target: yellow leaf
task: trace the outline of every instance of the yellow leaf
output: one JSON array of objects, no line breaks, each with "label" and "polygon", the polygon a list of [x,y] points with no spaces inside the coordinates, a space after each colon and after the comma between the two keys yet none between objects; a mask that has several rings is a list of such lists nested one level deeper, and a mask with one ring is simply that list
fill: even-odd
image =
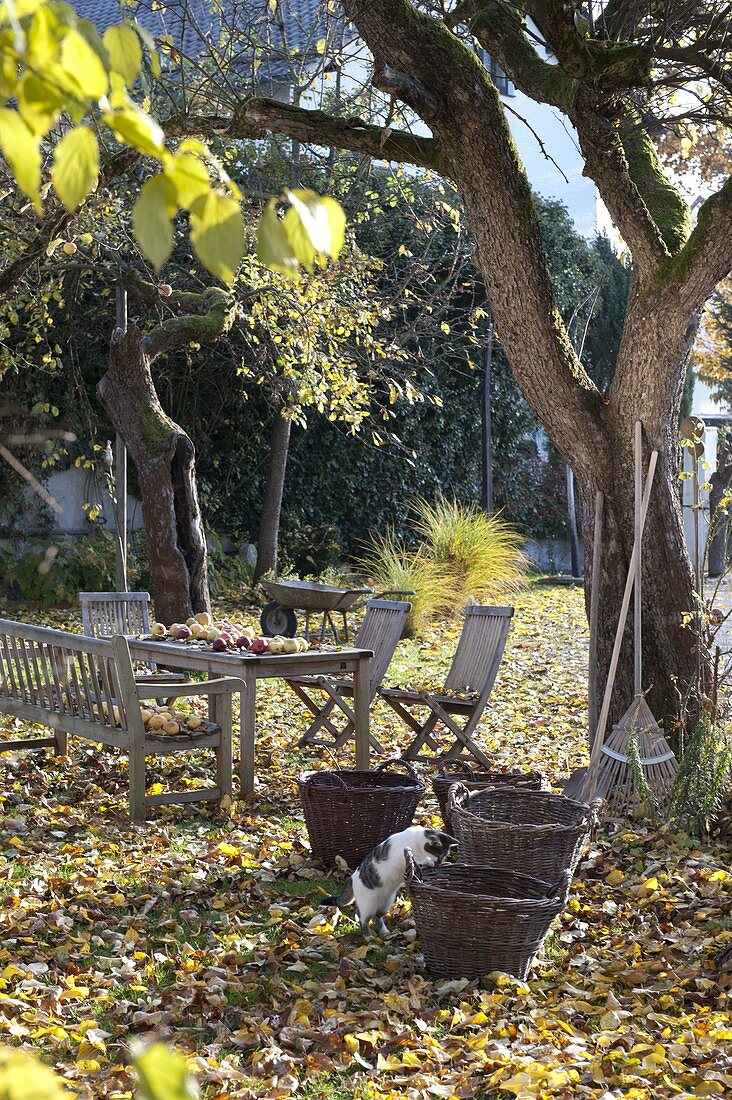
[{"label": "yellow leaf", "polygon": [[0,111],[0,147],[11,169],[19,188],[33,201],[36,211],[40,214],[42,210],[39,194],[41,175],[40,137],[32,132],[17,112],[3,107]]},{"label": "yellow leaf", "polygon": [[608,873],[606,877],[606,881],[609,885],[614,886],[619,884],[624,880],[625,876],[621,869],[615,868]]},{"label": "yellow leaf", "polygon": [[215,853],[230,856],[238,856],[240,853],[240,849],[226,842],[222,842],[215,848]]}]

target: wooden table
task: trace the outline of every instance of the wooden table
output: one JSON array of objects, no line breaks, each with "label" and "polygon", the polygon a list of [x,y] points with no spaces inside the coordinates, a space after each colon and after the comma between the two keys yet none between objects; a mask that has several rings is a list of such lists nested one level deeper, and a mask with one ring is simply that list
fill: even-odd
[{"label": "wooden table", "polygon": [[277,679],[307,675],[353,675],[356,767],[367,771],[369,767],[369,678],[371,651],[351,648],[334,651],[310,651],[298,654],[251,655],[247,652],[217,652],[185,642],[128,639],[132,660],[206,672],[210,676],[234,676],[244,680],[245,688],[240,695],[240,787],[242,798],[253,793],[256,725],[256,682],[261,679]]}]

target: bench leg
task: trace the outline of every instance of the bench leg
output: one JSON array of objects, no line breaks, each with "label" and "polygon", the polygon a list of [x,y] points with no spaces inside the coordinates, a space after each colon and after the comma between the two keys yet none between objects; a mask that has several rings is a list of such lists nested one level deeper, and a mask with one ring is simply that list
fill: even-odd
[{"label": "bench leg", "polygon": [[54,746],[54,756],[66,756],[68,749],[68,735],[65,730],[57,729],[54,732],[55,745]]},{"label": "bench leg", "polygon": [[145,758],[144,745],[136,746],[131,743],[129,751],[129,803],[131,820],[136,823],[146,821],[145,778]]}]

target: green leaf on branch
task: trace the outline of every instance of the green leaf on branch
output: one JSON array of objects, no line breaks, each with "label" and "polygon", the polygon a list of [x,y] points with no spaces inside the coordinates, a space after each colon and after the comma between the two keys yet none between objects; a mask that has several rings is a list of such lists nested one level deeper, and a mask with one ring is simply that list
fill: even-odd
[{"label": "green leaf on branch", "polygon": [[325,209],[331,235],[330,249],[329,254],[333,260],[337,260],[344,246],[345,242],[346,215],[341,205],[336,200],[329,196],[322,196],[320,202]]},{"label": "green leaf on branch", "polygon": [[45,136],[55,123],[63,107],[63,98],[58,89],[27,69],[18,84],[15,93],[20,114],[32,131],[41,136]]},{"label": "green leaf on branch", "polygon": [[53,184],[60,199],[68,210],[75,210],[87,196],[97,180],[99,171],[99,152],[96,137],[87,126],[74,128],[66,134],[55,148],[52,175]]},{"label": "green leaf on branch", "polygon": [[71,29],[64,37],[61,46],[61,64],[68,77],[72,79],[82,95],[93,101],[106,94],[108,87],[108,77],[103,59],[79,30]]},{"label": "green leaf on branch", "polygon": [[168,259],[172,250],[174,237],[172,221],[177,209],[175,188],[165,176],[159,175],[147,181],[142,188],[133,210],[133,233],[143,253],[154,265],[159,270]]},{"label": "green leaf on branch", "polygon": [[208,169],[199,157],[191,153],[177,152],[164,167],[166,176],[174,186],[177,193],[179,206],[190,209],[196,201],[211,190],[211,186]]},{"label": "green leaf on branch", "polygon": [[[331,239],[330,227],[327,214],[320,197],[316,192],[309,190],[295,190],[286,192],[287,197],[291,204],[291,211],[300,221],[304,230],[308,237],[314,250],[321,253],[330,254]],[[294,216],[290,223],[294,225]]]},{"label": "green leaf on branch", "polygon": [[134,1066],[139,1078],[138,1100],[194,1100],[199,1095],[196,1083],[189,1073],[184,1056],[169,1049],[161,1043],[154,1043],[134,1059]]},{"label": "green leaf on branch", "polygon": [[226,283],[232,282],[243,257],[245,246],[245,234],[243,218],[239,204],[231,197],[215,192],[210,192],[197,200],[191,212],[190,238],[199,259],[208,270]]},{"label": "green leaf on branch", "polygon": [[159,125],[149,116],[130,102],[128,106],[118,111],[106,113],[102,118],[121,143],[136,149],[143,154],[161,158],[165,153],[163,132]]},{"label": "green leaf on branch", "polygon": [[107,28],[103,38],[104,44],[109,54],[111,70],[121,74],[128,86],[133,85],[140,71],[143,54],[139,37],[127,23]]},{"label": "green leaf on branch", "polygon": [[33,201],[36,211],[40,214],[42,210],[39,194],[41,175],[41,159],[39,147],[39,136],[32,132],[17,112],[3,107],[0,111],[0,146],[20,189]]},{"label": "green leaf on branch", "polygon": [[57,13],[48,6],[43,5],[35,12],[31,20],[27,35],[28,49],[28,58],[37,67],[45,66],[47,62],[56,57],[58,49],[58,40],[57,33],[59,22]]},{"label": "green leaf on branch", "polygon": [[346,218],[341,206],[337,201],[329,197],[322,197],[312,190],[293,190],[285,193],[291,205],[284,219],[284,227],[294,251],[301,263],[308,268],[313,264],[309,253],[313,250],[319,259],[328,256],[336,260],[344,244]]},{"label": "green leaf on branch", "polygon": [[260,219],[258,230],[257,257],[266,266],[272,270],[279,271],[293,278],[298,278],[298,259],[294,253],[283,224],[283,220],[279,218],[277,211],[277,200],[272,199],[267,203]]}]

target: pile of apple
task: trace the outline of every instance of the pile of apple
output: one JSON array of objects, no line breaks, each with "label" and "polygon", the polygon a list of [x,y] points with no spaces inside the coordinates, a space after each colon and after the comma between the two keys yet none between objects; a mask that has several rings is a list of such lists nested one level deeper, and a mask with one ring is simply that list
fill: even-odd
[{"label": "pile of apple", "polygon": [[212,650],[216,652],[248,650],[256,655],[267,653],[273,654],[306,652],[310,647],[308,641],[303,638],[287,638],[280,636],[270,638],[258,637],[252,628],[230,623],[215,624],[211,615],[206,611],[188,619],[185,624],[174,623],[167,627],[162,623],[156,622],[151,625],[151,637],[158,639],[169,638],[180,641],[203,641],[211,644]]},{"label": "pile of apple", "polygon": [[146,730],[160,734],[174,735],[199,730],[204,724],[203,719],[194,714],[186,715],[163,708],[156,708],[152,706],[145,706],[140,709]]}]

